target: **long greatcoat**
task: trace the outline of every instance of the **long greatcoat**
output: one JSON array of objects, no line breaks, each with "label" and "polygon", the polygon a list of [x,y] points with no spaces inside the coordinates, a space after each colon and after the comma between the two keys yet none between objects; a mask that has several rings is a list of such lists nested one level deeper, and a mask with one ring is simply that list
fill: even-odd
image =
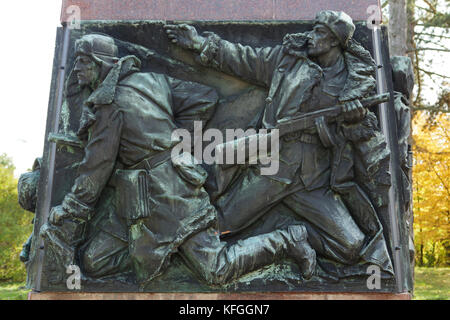
[{"label": "long greatcoat", "polygon": [[[187,162],[172,162],[170,149],[180,141],[171,139],[173,131],[181,127],[189,130],[193,128],[193,120],[207,120],[213,112],[218,99],[217,93],[211,88],[195,83],[177,80],[161,74],[139,72],[140,60],[132,55],[121,59],[109,72],[105,79],[86,101],[80,123],[79,136],[88,135],[84,158],[78,169],[78,176],[70,192],[63,200],[62,207],[76,218],[87,221],[94,218],[101,203],[96,204],[107,184],[116,187],[116,214],[114,210],[98,223],[101,229],[119,238],[129,242],[129,252],[138,281],[142,284],[149,281],[162,272],[168,264],[170,257],[187,238],[215,223],[217,215],[203,186],[207,173],[198,165]],[[154,159],[160,157],[151,167],[139,166],[146,159]],[[120,220],[128,222],[127,227]]]}]

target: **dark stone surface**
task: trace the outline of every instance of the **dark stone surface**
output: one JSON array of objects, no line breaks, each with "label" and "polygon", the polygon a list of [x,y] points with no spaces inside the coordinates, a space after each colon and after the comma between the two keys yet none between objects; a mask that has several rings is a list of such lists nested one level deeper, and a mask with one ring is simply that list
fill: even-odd
[{"label": "dark stone surface", "polygon": [[[392,185],[395,191],[395,207],[397,215],[398,227],[400,241],[399,245],[395,250],[400,250],[402,277],[402,287],[408,289],[413,289],[413,269],[410,264],[409,247],[409,235],[410,231],[407,225],[407,220],[409,219],[408,212],[403,205],[411,200],[405,198],[405,194],[404,190],[405,186],[402,182],[402,171],[401,166],[402,162],[399,144],[401,135],[400,129],[403,124],[398,123],[399,119],[396,113],[394,89],[399,85],[394,83],[398,79],[392,75],[394,74],[390,58],[388,38],[388,32],[387,28],[382,28],[382,49],[383,65],[386,78],[387,88],[391,94],[391,98],[387,106],[388,116],[388,125],[390,133],[392,139],[391,143],[391,147],[394,152],[391,152],[393,163],[399,164],[392,170]],[[411,193],[407,192],[409,197]],[[392,226],[388,229],[392,230]],[[390,238],[392,242],[392,236]]]},{"label": "dark stone surface", "polygon": [[408,99],[411,97],[414,86],[414,73],[412,63],[410,57],[399,56],[391,57],[391,61],[393,72],[394,90],[403,94]]}]

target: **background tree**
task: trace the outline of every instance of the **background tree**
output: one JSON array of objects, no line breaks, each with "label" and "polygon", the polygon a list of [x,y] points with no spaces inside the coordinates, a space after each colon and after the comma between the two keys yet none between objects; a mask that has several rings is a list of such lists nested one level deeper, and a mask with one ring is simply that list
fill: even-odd
[{"label": "background tree", "polygon": [[404,56],[407,51],[407,19],[406,0],[391,0],[385,3],[385,5],[388,4],[389,17],[395,17],[395,19],[389,19],[388,27],[389,33],[389,51],[392,56]]},{"label": "background tree", "polygon": [[[413,62],[416,82],[415,93],[412,102],[413,115],[418,111],[427,111],[431,122],[439,112],[450,113],[449,105],[450,95],[450,74],[445,63],[450,57],[450,36],[449,32],[450,24],[450,0],[383,0],[382,4],[384,16],[389,26],[389,45],[391,55],[409,56]],[[439,88],[434,95],[433,99],[429,100],[430,92],[429,87]]]},{"label": "background tree", "polygon": [[[450,20],[449,6],[450,0],[408,0],[407,5],[408,24],[407,53],[412,59],[414,67],[416,82],[415,94],[412,101],[413,121],[413,149],[415,157],[415,166],[413,176],[416,260],[419,266],[430,266],[449,265],[449,222],[450,140],[449,136],[450,120],[450,111],[449,107],[450,93],[449,81],[450,77],[446,63],[450,57],[449,53],[450,38],[449,34]],[[438,88],[431,92],[430,87]]]},{"label": "background tree", "polygon": [[[432,122],[439,113],[449,113],[450,88],[449,84],[450,74],[447,70],[445,62],[450,58],[449,52],[450,38],[449,32],[450,22],[449,0],[408,0],[407,5],[408,27],[407,36],[407,53],[412,59],[414,65],[416,80],[417,78],[415,96],[413,102],[413,108],[414,114],[418,111],[428,111],[428,119]],[[432,86],[441,90],[436,91],[437,99],[430,100],[426,97],[427,93],[425,89]],[[445,67],[440,71],[436,71],[435,65]]]},{"label": "background tree", "polygon": [[9,281],[24,281],[26,276],[25,268],[19,257],[22,246],[32,231],[32,222],[33,214],[22,209],[18,202],[17,181],[14,177],[14,166],[11,159],[4,154],[0,155],[0,282]]},{"label": "background tree", "polygon": [[419,266],[425,266],[448,265],[450,248],[449,233],[449,192],[450,140],[449,136],[450,118],[449,102],[450,98],[450,74],[448,64],[450,57],[450,37],[449,33],[450,21],[449,0],[382,0],[384,15],[389,25],[389,38],[391,55],[409,56],[413,62],[415,77],[415,89],[411,101],[413,136],[411,142],[413,146],[415,164],[413,174],[414,229],[415,233],[416,261]]},{"label": "background tree", "polygon": [[415,218],[414,225],[415,231],[416,261],[419,266],[448,266],[450,261],[448,260],[450,228],[450,119],[446,114],[442,113],[436,116],[434,126],[427,123],[427,116],[424,112],[414,118],[415,161],[413,171],[414,180],[413,185]]}]

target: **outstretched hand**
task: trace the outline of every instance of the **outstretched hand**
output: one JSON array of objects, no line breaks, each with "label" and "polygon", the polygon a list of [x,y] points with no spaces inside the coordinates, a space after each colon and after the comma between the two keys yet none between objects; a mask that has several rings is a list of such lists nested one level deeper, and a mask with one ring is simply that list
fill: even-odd
[{"label": "outstretched hand", "polygon": [[165,25],[164,28],[168,36],[169,40],[173,43],[178,45],[186,49],[194,50],[196,51],[200,51],[204,41],[205,41],[205,38],[199,35],[194,27],[186,24],[181,24],[179,25]]}]

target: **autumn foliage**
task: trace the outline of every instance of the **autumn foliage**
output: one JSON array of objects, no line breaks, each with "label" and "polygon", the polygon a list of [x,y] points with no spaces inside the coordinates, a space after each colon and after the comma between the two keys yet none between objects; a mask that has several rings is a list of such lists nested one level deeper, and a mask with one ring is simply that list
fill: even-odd
[{"label": "autumn foliage", "polygon": [[32,222],[33,214],[22,209],[18,202],[17,179],[14,178],[14,167],[11,160],[5,155],[0,155],[0,282],[9,281],[24,281],[26,276],[24,264],[20,261],[19,256],[23,243],[26,241],[32,230]]},{"label": "autumn foliage", "polygon": [[417,266],[449,266],[450,262],[449,218],[450,214],[450,113],[441,113],[437,115],[430,121],[429,114],[417,112],[413,121],[414,159],[413,180],[414,222],[416,260]]}]

